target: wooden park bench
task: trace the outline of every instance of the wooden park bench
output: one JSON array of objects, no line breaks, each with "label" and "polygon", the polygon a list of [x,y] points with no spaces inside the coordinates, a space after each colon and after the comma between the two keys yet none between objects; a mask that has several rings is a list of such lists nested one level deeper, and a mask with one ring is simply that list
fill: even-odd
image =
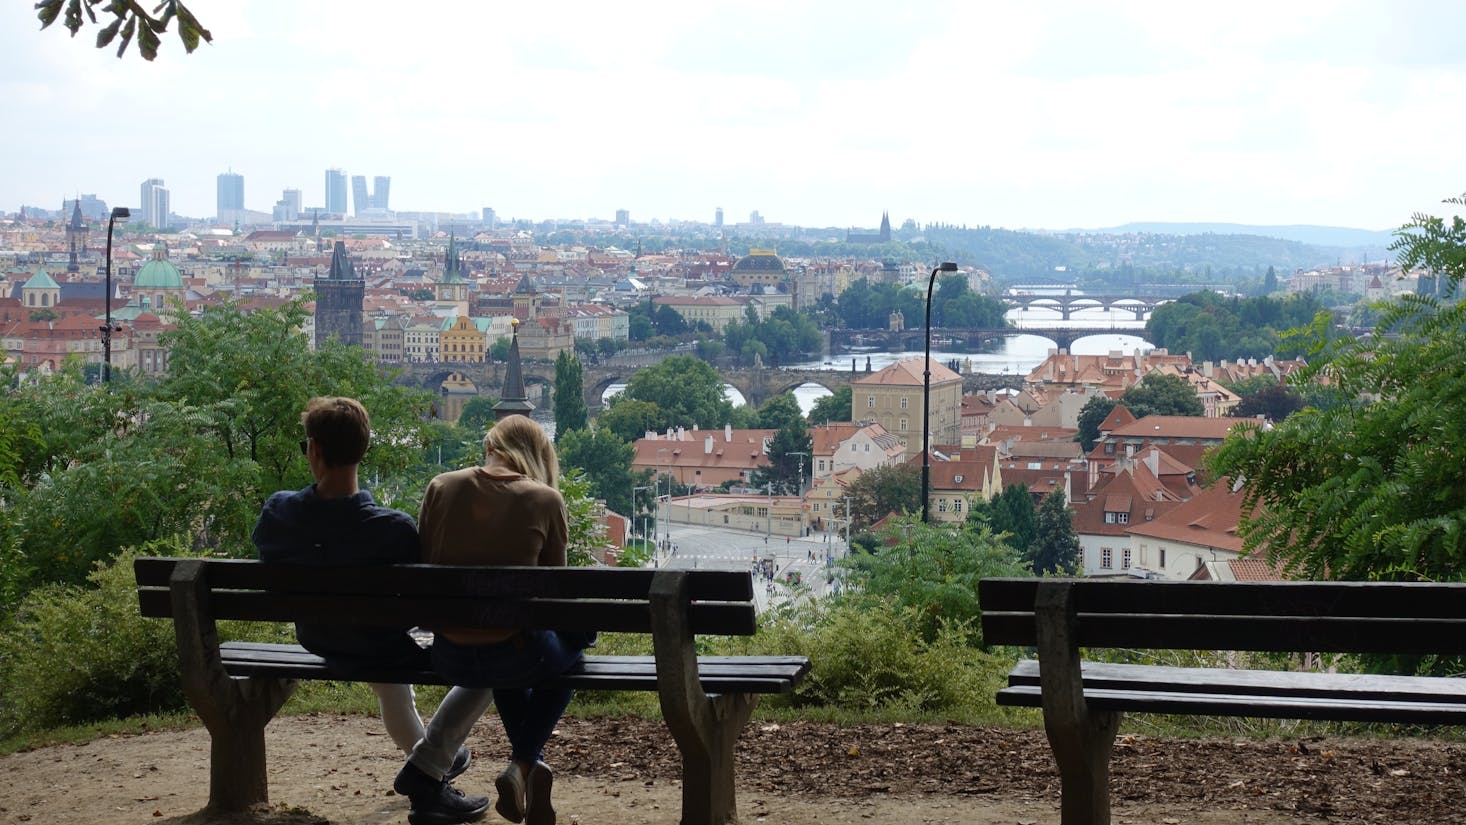
[{"label": "wooden park bench", "polygon": [[984,637],[987,644],[1038,647],[1038,660],[1020,661],[997,696],[998,705],[1040,707],[1061,777],[1063,825],[1107,825],[1110,821],[1109,757],[1123,712],[1452,725],[1466,724],[1466,679],[1119,664],[1083,660],[1080,648],[1160,649],[1421,655],[1466,653],[1466,584],[1321,582],[1238,583],[1044,579],[984,579],[979,586]]},{"label": "wooden park bench", "polygon": [[[174,619],[184,692],[211,735],[210,808],[235,811],[268,800],[264,729],[301,679],[337,679],[322,660],[296,645],[219,642],[216,620],[294,621],[434,627],[484,627],[651,633],[655,656],[586,656],[584,666],[556,681],[578,690],[657,691],[664,717],[682,757],[684,825],[718,825],[736,819],[733,748],[760,695],[789,693],[810,669],[807,657],[695,655],[695,634],[752,635],[756,629],[751,574],[731,571],[409,565],[328,568],[266,564],[248,560],[141,558],[134,563],[142,615]],[[362,681],[419,684],[447,684],[431,670],[384,670],[352,674]]]}]

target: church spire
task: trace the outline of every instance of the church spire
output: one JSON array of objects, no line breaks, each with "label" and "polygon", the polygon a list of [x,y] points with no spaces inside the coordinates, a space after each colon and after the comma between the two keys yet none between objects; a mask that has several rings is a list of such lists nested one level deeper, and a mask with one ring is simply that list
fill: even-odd
[{"label": "church spire", "polygon": [[524,383],[518,340],[518,330],[520,323],[518,318],[511,320],[513,335],[507,357],[502,399],[493,406],[496,420],[501,420],[511,415],[529,415],[536,407],[528,399]]}]

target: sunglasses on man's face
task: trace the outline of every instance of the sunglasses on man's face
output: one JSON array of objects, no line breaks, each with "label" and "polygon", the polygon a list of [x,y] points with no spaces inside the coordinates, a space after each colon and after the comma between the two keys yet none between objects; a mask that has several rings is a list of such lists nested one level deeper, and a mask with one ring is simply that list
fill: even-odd
[{"label": "sunglasses on man's face", "polygon": [[302,455],[306,455],[308,446],[310,438],[299,440],[299,445]]}]

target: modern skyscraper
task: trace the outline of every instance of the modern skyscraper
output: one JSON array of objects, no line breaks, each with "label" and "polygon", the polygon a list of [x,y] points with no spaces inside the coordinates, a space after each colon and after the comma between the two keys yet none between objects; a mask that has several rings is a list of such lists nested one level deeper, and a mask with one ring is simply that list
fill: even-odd
[{"label": "modern skyscraper", "polygon": [[217,218],[221,221],[232,221],[244,210],[244,179],[242,175],[231,171],[217,175]]},{"label": "modern skyscraper", "polygon": [[314,278],[313,289],[316,294],[315,337],[317,349],[334,337],[344,344],[361,346],[363,325],[364,280],[357,276],[347,256],[344,242],[337,240],[335,244],[328,276]]},{"label": "modern skyscraper", "polygon": [[297,220],[301,214],[301,193],[299,189],[287,189],[283,190],[281,199],[276,203],[273,216],[275,221],[280,222]]},{"label": "modern skyscraper", "polygon": [[338,168],[326,169],[325,176],[325,212],[345,215],[347,211],[347,180],[345,172]]},{"label": "modern skyscraper", "polygon": [[373,183],[373,192],[371,198],[371,207],[385,211],[389,210],[390,176],[375,176]]},{"label": "modern skyscraper", "polygon": [[625,209],[618,209],[615,214],[615,225],[622,227],[629,227],[630,221],[629,210]]},{"label": "modern skyscraper", "polygon": [[170,212],[169,193],[162,179],[151,178],[141,182],[139,212],[137,219],[150,226],[162,229],[167,227]]},{"label": "modern skyscraper", "polygon": [[371,207],[370,198],[367,187],[366,177],[362,175],[355,175],[351,177],[352,192],[353,214],[362,215]]},{"label": "modern skyscraper", "polygon": [[482,210],[482,221],[487,229],[491,229],[495,228],[497,223],[496,209],[489,207],[484,207]]},{"label": "modern skyscraper", "polygon": [[722,207],[716,207],[715,214],[714,226],[720,228],[724,226],[724,212]]}]

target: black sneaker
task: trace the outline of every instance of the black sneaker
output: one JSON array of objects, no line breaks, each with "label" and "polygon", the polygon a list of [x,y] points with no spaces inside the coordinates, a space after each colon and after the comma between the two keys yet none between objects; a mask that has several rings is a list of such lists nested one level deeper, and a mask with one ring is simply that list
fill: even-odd
[{"label": "black sneaker", "polygon": [[556,813],[551,803],[551,795],[553,784],[553,774],[549,766],[544,761],[538,761],[528,774],[526,785],[527,802],[525,812],[525,825],[556,825]]},{"label": "black sneaker", "polygon": [[451,781],[465,772],[470,766],[472,762],[472,755],[470,750],[466,745],[460,747],[455,755],[454,759],[450,768],[444,777],[445,781]]},{"label": "black sneaker", "polygon": [[489,805],[488,797],[476,796],[466,796],[447,781],[435,779],[408,761],[394,780],[393,787],[396,792],[409,798],[410,808],[408,819],[410,825],[452,825],[480,820],[485,816]]}]

